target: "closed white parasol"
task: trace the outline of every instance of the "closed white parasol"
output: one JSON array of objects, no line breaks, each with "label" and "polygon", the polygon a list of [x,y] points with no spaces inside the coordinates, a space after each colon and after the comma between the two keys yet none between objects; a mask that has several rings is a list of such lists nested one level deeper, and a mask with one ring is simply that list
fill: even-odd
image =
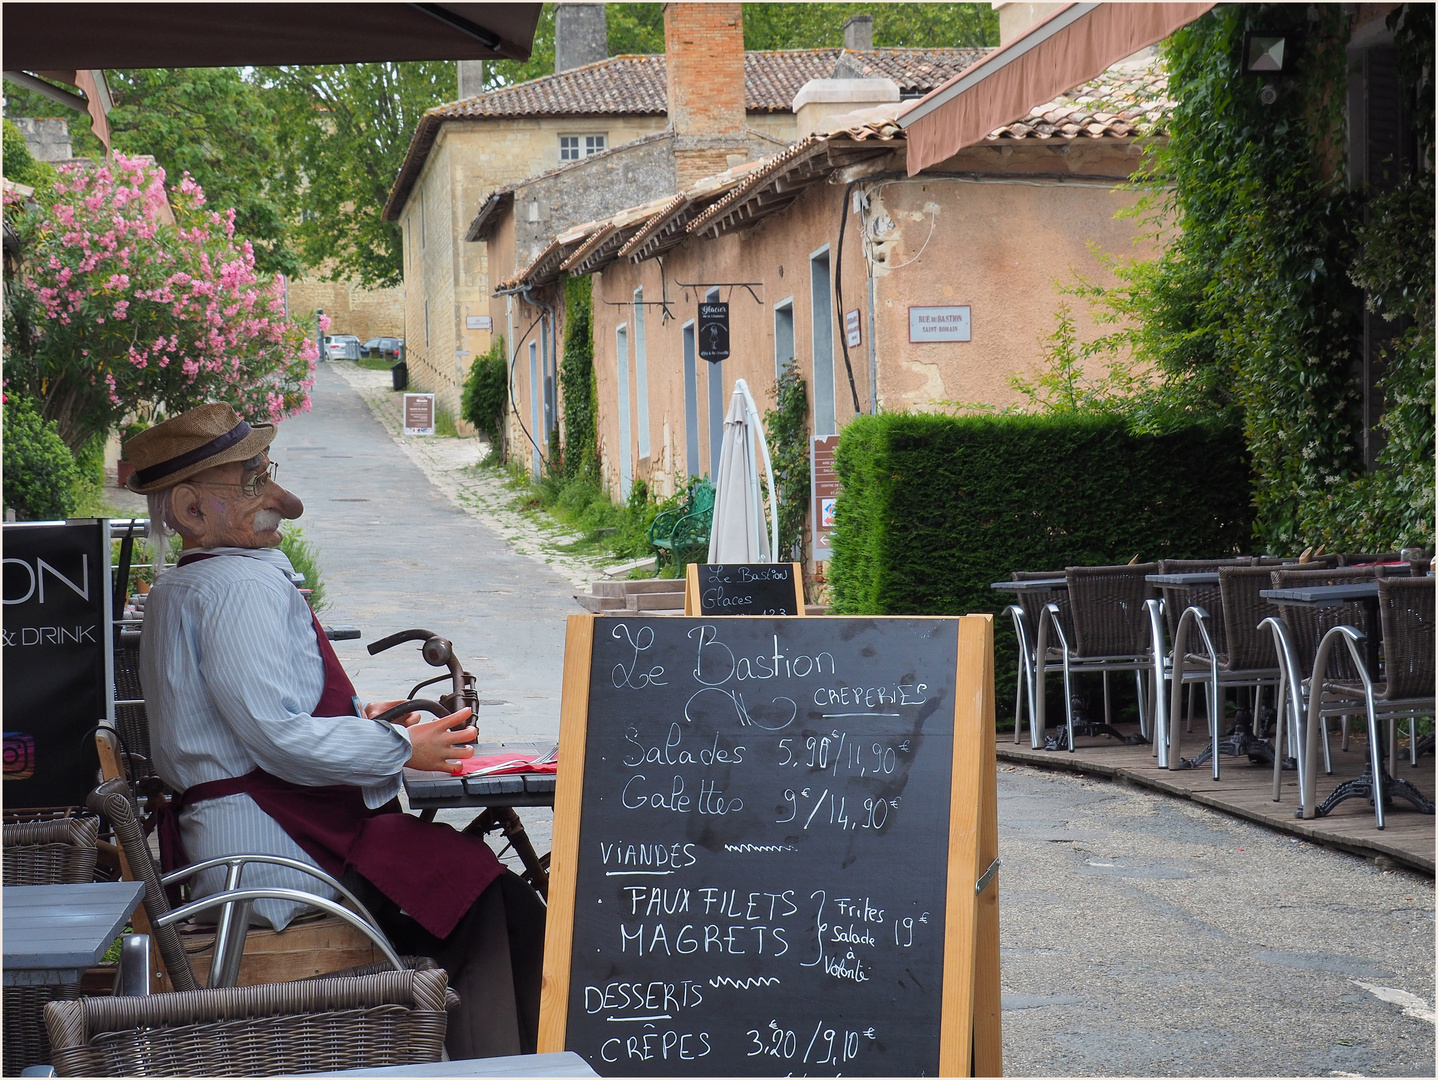
[{"label": "closed white parasol", "polygon": [[725,423],[719,464],[714,478],[715,498],[707,562],[712,563],[754,563],[778,561],[777,521],[770,517],[767,539],[765,523],[766,511],[759,481],[755,450],[756,441],[761,450],[769,492],[775,491],[771,460],[757,408],[744,380],[738,379],[735,385]]}]

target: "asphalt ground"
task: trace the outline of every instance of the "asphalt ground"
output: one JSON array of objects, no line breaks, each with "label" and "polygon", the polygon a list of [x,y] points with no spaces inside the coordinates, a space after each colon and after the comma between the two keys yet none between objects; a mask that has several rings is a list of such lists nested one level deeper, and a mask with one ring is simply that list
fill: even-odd
[{"label": "asphalt ground", "polygon": [[[1097,779],[1001,764],[999,774],[1001,968],[1005,1069],[1009,1075],[1218,1076],[1434,1075],[1435,929],[1433,880],[1323,848],[1158,793]],[[307,502],[302,525],[316,547],[330,604],[323,621],[359,625],[364,639],[335,645],[362,698],[395,698],[433,674],[410,644],[372,659],[363,643],[414,626],[450,637],[465,666],[479,677],[482,741],[552,742],[557,738],[565,617],[580,610],[571,593],[594,570],[555,551],[555,539],[504,506],[508,498],[494,477],[472,467],[481,452],[475,440],[426,440],[397,434],[398,399],[383,387],[388,375],[321,363],[310,413],[285,421],[274,446],[282,480]],[[527,827],[541,852],[549,847],[549,811],[523,811]]]}]

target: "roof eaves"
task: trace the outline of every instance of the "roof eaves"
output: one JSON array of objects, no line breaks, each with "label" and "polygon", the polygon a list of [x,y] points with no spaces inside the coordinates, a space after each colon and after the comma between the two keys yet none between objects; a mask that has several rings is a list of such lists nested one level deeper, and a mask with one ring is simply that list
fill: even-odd
[{"label": "roof eaves", "polygon": [[464,241],[473,242],[486,238],[486,232],[497,223],[495,219],[498,213],[513,203],[513,188],[495,190],[487,197],[474,218],[464,236]]},{"label": "roof eaves", "polygon": [[[770,158],[764,165],[721,199],[714,203],[688,223],[685,231],[691,235],[697,235],[708,229],[716,219],[731,219],[736,212],[779,178],[798,169],[822,152],[828,136],[813,133],[799,141],[787,150]],[[712,233],[716,236],[726,228]]]}]

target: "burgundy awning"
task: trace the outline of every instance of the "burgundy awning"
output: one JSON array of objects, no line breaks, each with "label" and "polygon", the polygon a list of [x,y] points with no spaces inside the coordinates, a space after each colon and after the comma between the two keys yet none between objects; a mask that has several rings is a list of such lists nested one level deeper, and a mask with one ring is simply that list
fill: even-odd
[{"label": "burgundy awning", "polygon": [[1026,115],[1032,108],[1094,78],[1119,61],[1163,39],[1208,11],[1213,3],[1106,3],[1069,3],[1008,44],[997,49],[921,99],[910,104],[898,116],[898,124],[906,130],[908,171],[911,176],[981,141],[989,133]]},{"label": "burgundy awning", "polygon": [[5,70],[220,67],[428,60],[529,59],[541,3],[46,3],[7,3],[3,9],[3,66]]}]

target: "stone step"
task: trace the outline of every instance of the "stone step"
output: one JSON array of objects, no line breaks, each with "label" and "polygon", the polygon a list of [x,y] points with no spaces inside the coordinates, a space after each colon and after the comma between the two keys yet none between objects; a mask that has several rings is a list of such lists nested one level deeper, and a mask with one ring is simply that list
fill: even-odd
[{"label": "stone step", "polygon": [[627,608],[631,611],[655,611],[683,609],[683,603],[682,594],[645,592],[631,594],[627,599]]},{"label": "stone step", "polygon": [[685,579],[640,579],[620,581],[602,581],[591,583],[591,594],[595,596],[612,597],[622,597],[642,593],[654,593],[683,595],[685,587]]},{"label": "stone step", "polygon": [[586,610],[595,614],[626,611],[624,597],[614,597],[577,594],[573,598]]}]

